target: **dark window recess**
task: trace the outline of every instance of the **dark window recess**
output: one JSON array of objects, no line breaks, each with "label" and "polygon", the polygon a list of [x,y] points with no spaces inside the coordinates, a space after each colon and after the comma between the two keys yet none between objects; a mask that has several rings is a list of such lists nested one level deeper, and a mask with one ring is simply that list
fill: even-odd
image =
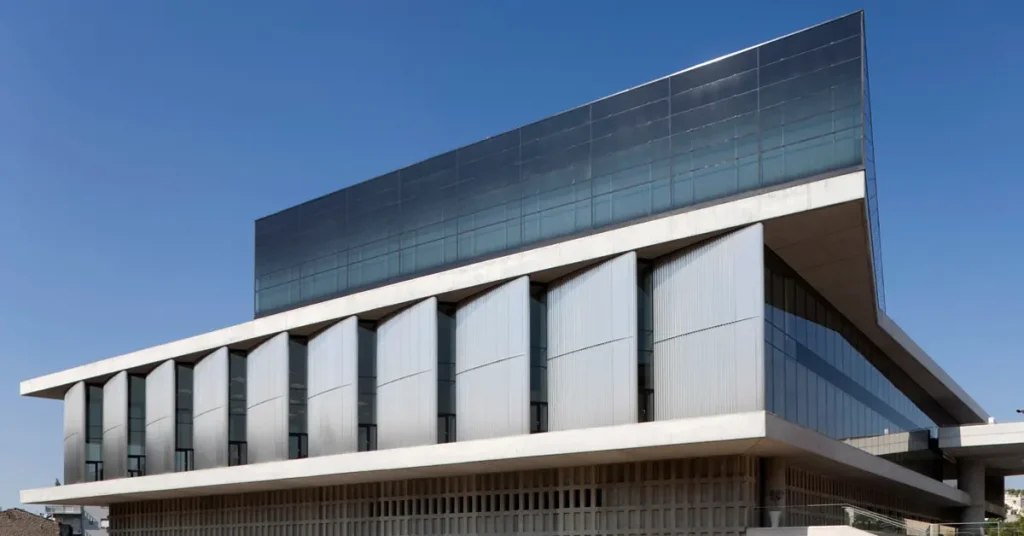
[{"label": "dark window recess", "polygon": [[86,472],[86,482],[103,480],[102,442],[103,424],[103,386],[86,385],[86,450],[85,454]]},{"label": "dark window recess", "polygon": [[129,401],[128,410],[128,477],[145,476],[145,412],[146,384],[144,376],[128,375],[128,397]]},{"label": "dark window recess", "polygon": [[194,469],[193,442],[193,405],[194,401],[193,384],[193,365],[178,363],[175,368],[176,417],[175,436],[175,472],[190,471]]},{"label": "dark window recess", "polygon": [[358,385],[358,451],[364,451],[377,450],[376,411],[376,325],[372,322],[360,321],[358,327],[358,359],[357,363]]},{"label": "dark window recess", "polygon": [[438,443],[456,442],[456,428],[455,349],[455,321],[456,307],[452,304],[443,303],[438,305],[437,322],[438,335],[437,340],[438,371],[437,402],[438,411],[437,438]]},{"label": "dark window recess", "polygon": [[530,283],[529,319],[530,347],[530,433],[539,433],[548,431],[547,340],[547,286],[539,283]]},{"label": "dark window recess", "polygon": [[229,396],[228,437],[228,466],[243,465],[247,463],[247,357],[243,352],[233,351],[229,355],[229,377],[228,392]]},{"label": "dark window recess", "polygon": [[637,314],[638,330],[638,422],[654,421],[654,390],[653,367],[653,317],[654,313],[653,292],[653,269],[651,263],[640,259],[637,266],[638,286],[637,298],[638,310]]},{"label": "dark window recess", "polygon": [[289,459],[307,458],[308,454],[307,392],[307,342],[305,338],[292,336],[289,341]]}]

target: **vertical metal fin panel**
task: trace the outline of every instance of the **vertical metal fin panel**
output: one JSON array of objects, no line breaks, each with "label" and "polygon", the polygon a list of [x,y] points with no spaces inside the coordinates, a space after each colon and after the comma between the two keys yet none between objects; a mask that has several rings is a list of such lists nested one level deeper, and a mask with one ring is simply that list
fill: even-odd
[{"label": "vertical metal fin panel", "polygon": [[175,361],[170,360],[163,362],[146,376],[146,443],[145,447],[146,457],[146,474],[151,475],[174,472],[176,415],[175,376]]},{"label": "vertical metal fin panel", "polygon": [[64,476],[63,483],[66,485],[70,484],[81,483],[85,481],[85,452],[86,430],[86,391],[84,382],[78,382],[71,386],[65,394],[63,407],[64,419]]},{"label": "vertical metal fin panel", "polygon": [[636,253],[630,252],[562,279],[551,286],[548,292],[548,330],[549,431],[605,426],[636,422],[638,393],[637,374],[637,276]]},{"label": "vertical metal fin panel", "polygon": [[196,363],[193,370],[193,433],[194,469],[204,469],[228,466],[228,391],[229,385],[228,362],[228,349],[224,347],[216,350]]},{"label": "vertical metal fin panel", "polygon": [[486,292],[459,306],[456,316],[456,391],[457,437],[458,441],[508,436],[529,433],[530,384],[529,340],[529,277],[522,277]]},{"label": "vertical metal fin panel", "polygon": [[437,443],[437,348],[437,298],[431,297],[400,312],[380,324],[377,331],[377,415],[378,449],[395,448]]},{"label": "vertical metal fin panel", "polygon": [[308,341],[308,402],[307,406],[309,456],[319,456],[357,451],[358,417],[357,361],[358,357],[358,319],[354,315],[328,328]]},{"label": "vertical metal fin panel", "polygon": [[103,405],[102,455],[104,476],[105,480],[127,477],[128,420],[128,378],[126,370],[116,374],[103,385]]},{"label": "vertical metal fin panel", "polygon": [[289,333],[280,333],[253,350],[247,358],[247,412],[246,416],[248,463],[258,463],[288,459],[289,375]]},{"label": "vertical metal fin panel", "polygon": [[654,270],[654,415],[657,420],[664,420],[761,410],[764,406],[763,316],[764,312],[764,246],[762,224],[757,224],[660,259]]}]

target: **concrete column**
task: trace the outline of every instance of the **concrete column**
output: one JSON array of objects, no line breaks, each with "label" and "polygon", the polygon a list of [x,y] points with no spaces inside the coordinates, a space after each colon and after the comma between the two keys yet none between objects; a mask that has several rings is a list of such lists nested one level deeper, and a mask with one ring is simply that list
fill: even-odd
[{"label": "concrete column", "polygon": [[969,494],[971,499],[971,505],[964,508],[961,521],[967,523],[980,523],[985,521],[985,466],[981,460],[963,458],[958,460],[958,467],[957,484],[959,489]]}]

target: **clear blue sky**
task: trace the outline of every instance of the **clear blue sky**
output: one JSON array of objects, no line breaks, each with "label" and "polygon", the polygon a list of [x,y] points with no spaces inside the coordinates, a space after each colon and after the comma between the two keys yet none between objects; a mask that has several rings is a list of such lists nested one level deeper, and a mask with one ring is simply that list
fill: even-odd
[{"label": "clear blue sky", "polygon": [[888,307],[890,314],[995,417],[1009,421],[1024,403],[1021,350],[1024,228],[1021,126],[1024,122],[1023,3],[801,2],[418,2],[348,6],[338,2],[89,2],[0,2],[0,364],[0,404],[5,438],[0,441],[0,507],[15,506],[19,489],[50,485],[62,472],[61,403],[17,397],[18,381],[248,320],[252,315],[253,220],[324,193],[729,52],[866,7]]}]

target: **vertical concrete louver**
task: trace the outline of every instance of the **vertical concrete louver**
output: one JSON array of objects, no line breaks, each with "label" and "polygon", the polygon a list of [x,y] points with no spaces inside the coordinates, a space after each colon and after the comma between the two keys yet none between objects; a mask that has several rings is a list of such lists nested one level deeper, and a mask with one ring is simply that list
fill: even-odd
[{"label": "vertical concrete louver", "polygon": [[85,382],[78,382],[71,386],[65,394],[63,407],[64,419],[64,478],[63,482],[65,485],[85,482],[86,401]]},{"label": "vertical concrete louver", "polygon": [[145,448],[146,458],[146,474],[151,475],[174,472],[175,468],[174,464],[176,444],[175,439],[176,422],[175,361],[169,360],[161,364],[148,374],[146,378],[146,444]]},{"label": "vertical concrete louver", "polygon": [[122,371],[113,376],[103,385],[102,452],[104,479],[127,478],[128,422],[128,376],[126,371]]},{"label": "vertical concrete louver", "polygon": [[456,314],[456,413],[458,418],[457,437],[459,441],[525,434],[529,433],[530,384],[529,341],[529,277],[521,277],[474,298],[460,305]]},{"label": "vertical concrete louver", "polygon": [[764,308],[764,242],[760,223],[665,257],[657,262],[654,273],[654,339],[655,419],[665,420],[760,410],[764,408],[763,314]]},{"label": "vertical concrete louver", "polygon": [[352,316],[328,328],[308,341],[308,426],[309,456],[317,456],[353,452],[357,451],[358,415],[357,367],[358,349],[358,319]]},{"label": "vertical concrete louver", "polygon": [[377,331],[377,415],[378,449],[403,447],[437,443],[437,412],[437,299],[432,297],[403,310],[379,324]]},{"label": "vertical concrete louver", "polygon": [[248,459],[249,463],[258,463],[288,459],[289,409],[289,333],[280,333],[265,342],[251,352],[247,358],[246,415]]},{"label": "vertical concrete louver", "polygon": [[548,339],[549,429],[553,431],[632,423],[637,421],[637,266],[635,253],[631,252],[569,276],[553,284],[548,290]]},{"label": "vertical concrete louver", "polygon": [[228,366],[228,349],[224,347],[216,350],[196,363],[193,370],[193,433],[194,469],[204,469],[228,466],[228,389],[229,385]]}]

